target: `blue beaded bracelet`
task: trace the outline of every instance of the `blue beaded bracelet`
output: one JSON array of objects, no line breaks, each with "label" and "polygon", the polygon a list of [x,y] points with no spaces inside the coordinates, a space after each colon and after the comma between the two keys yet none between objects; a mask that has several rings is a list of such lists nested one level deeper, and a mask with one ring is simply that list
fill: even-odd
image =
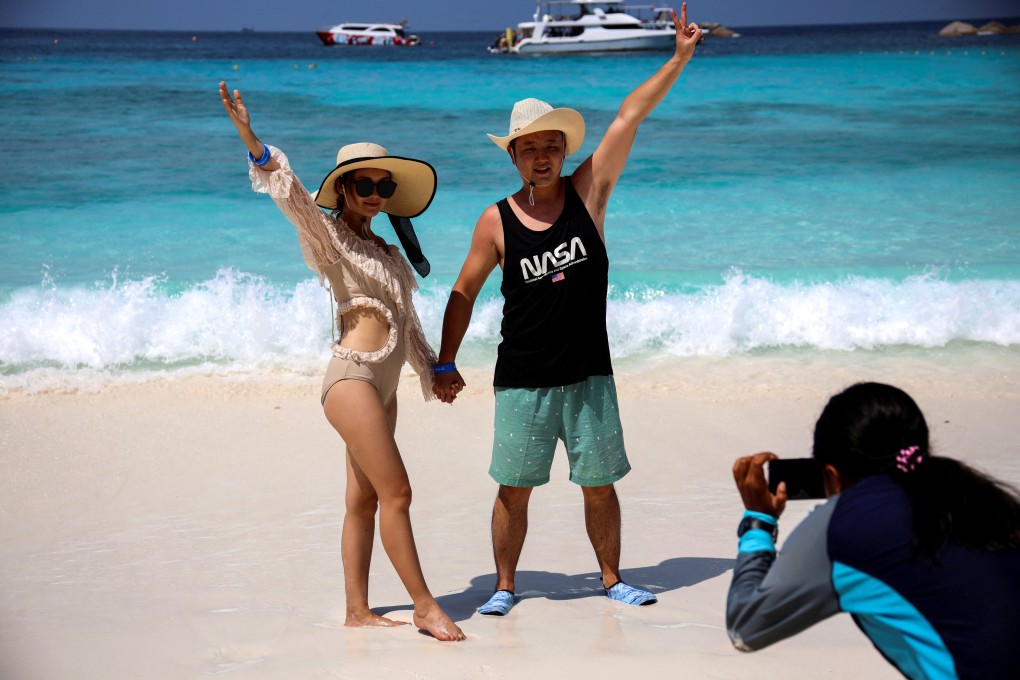
[{"label": "blue beaded bracelet", "polygon": [[433,365],[433,373],[436,375],[451,372],[457,370],[456,365],[453,361],[449,363],[441,364],[437,364]]},{"label": "blue beaded bracelet", "polygon": [[248,155],[248,159],[253,163],[261,167],[265,165],[269,161],[271,157],[270,152],[268,145],[264,145],[264,149],[262,154],[260,158],[257,160],[249,150]]}]

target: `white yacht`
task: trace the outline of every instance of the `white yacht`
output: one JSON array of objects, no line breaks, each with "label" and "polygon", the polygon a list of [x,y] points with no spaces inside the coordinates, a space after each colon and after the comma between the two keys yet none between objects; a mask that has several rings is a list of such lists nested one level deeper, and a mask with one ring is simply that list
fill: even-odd
[{"label": "white yacht", "polygon": [[382,23],[360,23],[348,22],[317,31],[316,34],[325,45],[376,46],[411,46],[420,44],[419,36],[406,34],[404,24]]},{"label": "white yacht", "polygon": [[669,49],[675,46],[675,31],[670,7],[650,5],[625,5],[622,1],[588,0],[539,0],[532,21],[519,23],[516,32],[508,29],[490,49],[491,51],[525,54],[540,54],[625,51]]}]

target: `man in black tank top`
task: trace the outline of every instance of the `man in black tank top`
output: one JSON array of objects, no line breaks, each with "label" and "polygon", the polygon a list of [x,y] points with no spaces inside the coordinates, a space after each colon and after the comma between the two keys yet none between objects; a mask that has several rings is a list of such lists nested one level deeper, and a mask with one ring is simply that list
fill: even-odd
[{"label": "man in black tank top", "polygon": [[638,126],[663,99],[693,55],[702,30],[687,22],[685,2],[676,25],[676,52],[664,65],[626,98],[598,146],[569,177],[560,176],[566,157],[578,150],[584,139],[584,123],[579,113],[530,98],[514,104],[508,136],[488,136],[507,153],[524,183],[515,194],[486,209],[476,224],[469,252],[446,307],[434,391],[443,402],[451,403],[465,383],[453,362],[470,322],[474,302],[483,284],[497,265],[502,268],[503,319],[495,373],[496,419],[490,476],[500,484],[492,516],[492,536],[497,573],[494,595],[477,611],[502,616],[514,605],[515,571],[526,534],[528,504],[533,487],[546,483],[557,441],[564,441],[570,464],[570,479],[582,488],[588,533],[596,554],[608,598],[636,605],[655,603],[655,595],[624,583],[620,577],[620,506],[613,483],[630,471],[620,425],[606,326],[608,263],[603,231],[609,197],[626,163]]}]

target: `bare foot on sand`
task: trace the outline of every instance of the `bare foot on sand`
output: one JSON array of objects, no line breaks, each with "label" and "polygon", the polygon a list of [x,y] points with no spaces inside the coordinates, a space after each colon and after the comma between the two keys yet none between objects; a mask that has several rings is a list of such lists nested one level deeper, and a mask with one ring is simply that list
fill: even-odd
[{"label": "bare foot on sand", "polygon": [[465,634],[445,613],[440,607],[436,606],[420,612],[416,609],[413,618],[414,623],[419,629],[424,630],[440,641],[461,641],[466,638]]},{"label": "bare foot on sand", "polygon": [[392,627],[404,625],[408,625],[408,622],[392,620],[375,614],[368,610],[361,612],[348,612],[346,616],[345,626],[350,627]]}]

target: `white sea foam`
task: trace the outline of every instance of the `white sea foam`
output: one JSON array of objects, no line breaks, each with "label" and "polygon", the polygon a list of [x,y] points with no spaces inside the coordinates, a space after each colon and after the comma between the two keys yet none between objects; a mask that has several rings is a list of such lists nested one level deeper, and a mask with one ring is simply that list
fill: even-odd
[{"label": "white sea foam", "polygon": [[679,356],[722,356],[768,348],[794,347],[827,350],[870,350],[887,346],[904,345],[931,348],[962,340],[1008,345],[1020,343],[1020,281],[944,281],[930,274],[899,281],[852,276],[834,283],[810,284],[780,284],[732,271],[721,286],[707,287],[692,295],[662,293],[640,301],[610,300],[608,315],[611,344],[617,356],[627,356],[652,350]]},{"label": "white sea foam", "polygon": [[[227,268],[211,279],[174,294],[157,278],[123,281],[115,277],[103,286],[62,288],[45,279],[39,288],[21,289],[0,305],[0,390],[86,389],[110,381],[150,380],[194,373],[217,373],[251,380],[273,374],[276,380],[318,373],[329,355],[331,336],[329,295],[311,279],[289,288]],[[610,296],[608,314],[610,342],[616,359],[659,353],[676,356],[724,356],[764,349],[792,347],[823,350],[870,350],[890,346],[940,347],[956,341],[973,341],[1004,346],[1020,344],[1020,282],[1005,280],[944,281],[933,274],[898,280],[856,277],[820,284],[778,283],[732,271],[721,284],[689,292],[647,291]],[[478,302],[460,357],[461,362],[492,362],[498,342],[502,300],[490,299]],[[439,290],[415,297],[429,339],[438,345],[447,291]]]}]

